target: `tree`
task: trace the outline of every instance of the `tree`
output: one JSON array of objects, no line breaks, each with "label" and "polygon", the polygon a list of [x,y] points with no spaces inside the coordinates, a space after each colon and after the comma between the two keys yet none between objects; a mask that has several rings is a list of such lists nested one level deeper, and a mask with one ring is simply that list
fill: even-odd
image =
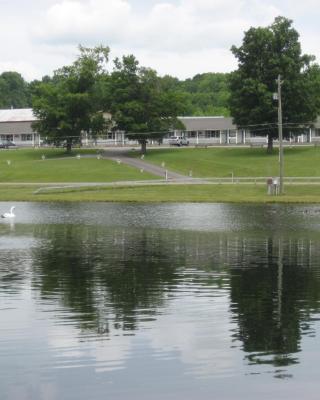
[{"label": "tree", "polygon": [[108,81],[107,88],[109,94],[105,108],[111,112],[113,121],[115,122],[115,129],[125,131],[127,135],[130,139],[138,140],[141,145],[141,153],[145,153],[148,139],[153,139],[160,140],[172,129],[181,125],[177,117],[184,110],[183,100],[183,96],[173,89],[164,90],[161,81],[154,70],[148,68],[140,67],[138,62],[133,54],[114,61],[114,69]]},{"label": "tree", "polygon": [[231,74],[230,81],[230,87],[231,95],[229,101],[230,110],[236,124],[240,127],[247,127],[253,132],[267,133],[268,137],[268,151],[272,151],[273,139],[278,136],[277,121],[277,102],[273,102],[273,93],[277,91],[276,80],[279,74],[283,80],[282,93],[284,135],[289,135],[293,130],[297,131],[303,129],[315,120],[320,108],[320,73],[319,66],[314,63],[314,57],[302,54],[298,33],[292,26],[292,21],[283,17],[277,17],[273,23],[267,27],[250,28],[244,35],[243,44],[239,47],[234,46],[230,49],[238,60],[238,69]]},{"label": "tree", "polygon": [[20,108],[29,107],[31,102],[28,84],[19,73],[12,71],[3,72],[0,76],[0,108]]},{"label": "tree", "polygon": [[208,116],[217,115],[229,116],[228,104],[229,92],[228,84],[229,74],[225,73],[205,73],[196,75],[191,79],[187,79],[181,82],[181,90],[183,90],[187,99],[189,108],[189,115],[197,115],[201,116],[206,115]]},{"label": "tree", "polygon": [[80,46],[80,54],[78,58],[72,65],[63,67],[55,72],[52,79],[47,78],[41,82],[34,85],[33,92],[33,106],[34,112],[38,119],[34,126],[38,132],[55,140],[61,141],[65,139],[66,143],[67,152],[71,152],[72,143],[80,140],[81,132],[88,131],[92,128],[96,131],[103,128],[103,122],[101,119],[101,105],[98,97],[95,93],[98,89],[101,75],[106,74],[105,67],[108,60],[109,48],[101,46],[93,48],[87,48]]}]

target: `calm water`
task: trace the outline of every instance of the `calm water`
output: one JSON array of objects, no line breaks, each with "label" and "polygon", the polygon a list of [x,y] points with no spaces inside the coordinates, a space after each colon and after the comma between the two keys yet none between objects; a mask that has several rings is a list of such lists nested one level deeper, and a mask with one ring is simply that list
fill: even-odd
[{"label": "calm water", "polygon": [[[197,205],[61,204],[16,203],[16,217],[14,223],[0,220],[0,400],[79,400],[126,399],[135,400],[172,399],[176,400],[211,399],[319,399],[318,387],[320,344],[320,206]],[[0,202],[0,213],[8,210],[12,204]]]}]

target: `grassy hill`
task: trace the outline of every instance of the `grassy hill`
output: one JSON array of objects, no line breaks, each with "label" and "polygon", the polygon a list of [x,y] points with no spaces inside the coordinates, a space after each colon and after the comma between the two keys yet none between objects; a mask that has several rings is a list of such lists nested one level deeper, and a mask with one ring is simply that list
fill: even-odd
[{"label": "grassy hill", "polygon": [[[45,182],[108,182],[134,180],[157,179],[154,176],[138,170],[132,167],[108,160],[102,158],[98,159],[96,150],[91,150],[75,149],[71,155],[67,155],[63,149],[19,149],[0,150],[0,182],[6,183]],[[80,154],[80,159],[76,157]]]},{"label": "grassy hill", "polygon": [[[235,177],[260,177],[277,176],[279,173],[278,150],[274,150],[273,154],[267,154],[266,149],[262,148],[249,148],[213,147],[211,148],[172,148],[150,149],[145,157],[146,161],[159,165],[165,163],[166,168],[173,171],[188,175],[191,170],[193,177],[231,177],[232,173]],[[320,147],[286,147],[284,151],[285,175],[292,177],[320,177]]]}]

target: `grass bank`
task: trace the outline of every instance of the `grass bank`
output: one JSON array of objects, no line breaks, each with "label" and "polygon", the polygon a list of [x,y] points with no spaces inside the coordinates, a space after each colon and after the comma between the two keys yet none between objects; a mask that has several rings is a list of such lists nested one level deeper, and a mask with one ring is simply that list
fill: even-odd
[{"label": "grass bank", "polygon": [[[278,153],[278,149],[274,149],[273,154],[268,154],[265,148],[249,148],[214,147],[210,148],[169,148],[149,149],[144,159],[159,166],[164,164],[167,169],[187,175],[191,170],[194,177],[231,177],[232,173],[236,177],[259,177],[276,176],[279,174]],[[285,169],[285,175],[292,177],[311,177],[320,176],[320,147],[306,146],[298,146],[294,147],[285,147],[284,151]]]},{"label": "grass bank", "polygon": [[[53,182],[64,184],[72,182],[79,183],[107,182],[155,179],[155,177],[132,167],[97,157],[97,151],[76,149],[71,156],[67,156],[63,149],[19,149],[0,151],[0,201],[95,201],[150,202],[245,202],[264,203],[268,202],[307,203],[320,203],[320,185],[305,184],[301,185],[285,185],[285,195],[273,197],[266,195],[266,185],[243,184],[183,185],[164,184],[164,185],[135,186],[131,184],[121,187],[117,185],[107,187],[97,186],[57,188],[48,190],[38,191],[40,185]],[[264,149],[234,148],[180,149],[164,149],[150,150],[145,158],[147,161],[160,165],[164,162],[166,168],[186,174],[192,169],[194,177],[230,177],[231,170],[235,177],[257,176],[276,176],[278,172],[278,154],[276,150],[269,156]],[[320,147],[297,147],[285,149],[285,171],[287,176],[301,176],[320,177]]]},{"label": "grass bank", "polygon": [[286,186],[285,191],[287,192],[282,196],[267,196],[265,185],[235,185],[177,185],[128,187],[89,187],[58,189],[35,193],[39,186],[34,185],[0,186],[0,201],[95,201],[118,202],[233,202],[272,203],[276,202],[281,203],[320,203],[320,186],[314,185],[308,185]]},{"label": "grass bank", "polygon": [[96,150],[80,149],[75,149],[70,156],[62,149],[24,149],[20,148],[11,150],[0,150],[0,182],[9,183],[40,182],[59,182],[63,183],[70,182],[106,182],[157,179],[152,175],[138,170],[132,167],[118,163],[114,161],[99,158]]}]

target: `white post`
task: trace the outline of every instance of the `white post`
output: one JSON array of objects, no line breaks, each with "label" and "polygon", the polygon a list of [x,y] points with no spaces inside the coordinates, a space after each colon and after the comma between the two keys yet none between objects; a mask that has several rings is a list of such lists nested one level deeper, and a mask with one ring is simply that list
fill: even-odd
[{"label": "white post", "polygon": [[230,143],[229,130],[228,128],[227,130],[227,144],[229,144]]},{"label": "white post", "polygon": [[199,144],[199,131],[196,131],[197,135],[196,133],[196,144]]},{"label": "white post", "polygon": [[312,128],[309,128],[309,141],[311,144],[312,140]]},{"label": "white post", "polygon": [[246,142],[246,130],[243,130],[243,144],[247,143]]},{"label": "white post", "polygon": [[221,145],[222,143],[222,134],[220,129],[219,134],[219,139]]}]

